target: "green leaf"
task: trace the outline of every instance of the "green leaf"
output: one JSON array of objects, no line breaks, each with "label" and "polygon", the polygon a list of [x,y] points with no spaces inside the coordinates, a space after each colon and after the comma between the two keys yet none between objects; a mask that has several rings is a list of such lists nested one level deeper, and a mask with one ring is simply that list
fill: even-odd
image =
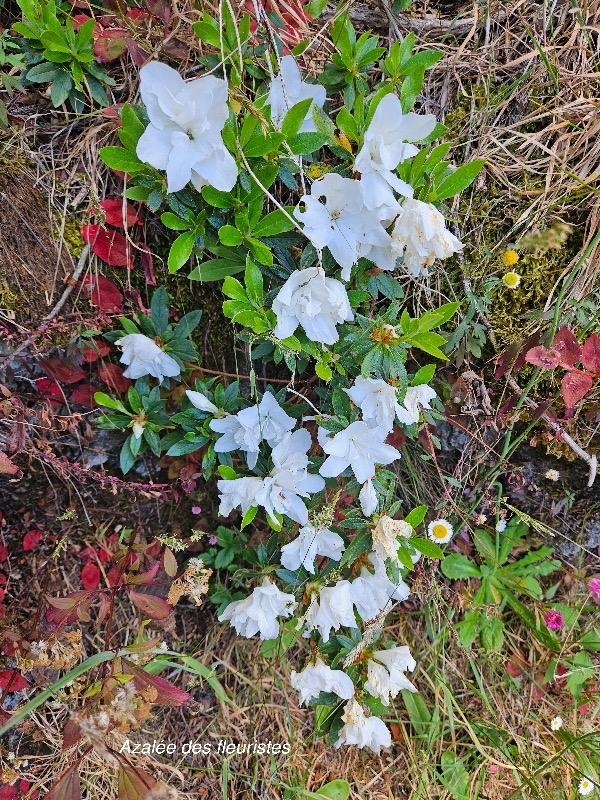
[{"label": "green leaf", "polygon": [[135,152],[136,146],[144,131],[145,127],[135,112],[129,104],[125,104],[121,110],[121,128],[118,132],[119,138],[122,144],[130,151]]},{"label": "green leaf", "polygon": [[297,135],[308,113],[309,109],[313,102],[312,96],[295,104],[287,113],[281,125],[281,131],[288,139]]},{"label": "green leaf", "polygon": [[336,118],[336,125],[347,137],[353,141],[357,141],[359,136],[357,124],[351,113],[343,106]]},{"label": "green leaf", "polygon": [[192,227],[190,223],[182,219],[171,212],[166,212],[161,215],[161,223],[170,230],[183,231],[189,230]]},{"label": "green leaf", "polygon": [[236,247],[242,243],[243,237],[239,230],[233,226],[227,224],[219,228],[218,233],[219,239],[221,243],[227,246]]},{"label": "green leaf", "polygon": [[100,149],[99,153],[102,160],[107,166],[118,171],[133,174],[144,170],[144,164],[132,153],[124,148],[115,146],[107,146]]},{"label": "green leaf", "polygon": [[238,280],[230,276],[226,276],[223,283],[222,288],[223,294],[228,297],[245,303],[248,303],[248,297],[244,288]]},{"label": "green leaf", "polygon": [[323,380],[327,382],[331,380],[333,374],[331,369],[328,365],[323,362],[317,362],[315,366],[315,371],[318,376]]},{"label": "green leaf", "polygon": [[176,326],[173,337],[174,339],[185,338],[189,337],[190,335],[198,325],[202,316],[202,310],[198,309],[187,313],[180,320]]},{"label": "green leaf", "polygon": [[27,80],[36,83],[48,83],[56,79],[63,70],[55,65],[48,62],[43,62],[32,67],[28,70],[26,76]]},{"label": "green leaf", "polygon": [[134,437],[130,434],[125,441],[121,449],[119,458],[120,462],[120,467],[124,475],[127,474],[134,464],[136,459],[136,455],[132,451],[131,445],[135,443],[139,447],[135,441]]},{"label": "green leaf", "polygon": [[422,523],[425,518],[428,508],[428,506],[422,505],[424,506],[419,506],[410,511],[408,515],[405,517],[404,521],[411,525],[415,529],[418,525]]},{"label": "green leaf", "polygon": [[209,186],[204,186],[201,191],[202,196],[208,204],[217,208],[226,209],[232,208],[235,204],[235,201],[231,194],[213,188]]},{"label": "green leaf", "polygon": [[234,469],[226,465],[220,465],[217,470],[222,478],[226,480],[234,480],[239,477]]},{"label": "green leaf", "polygon": [[430,558],[443,559],[444,557],[444,552],[440,547],[433,542],[427,539],[418,537],[412,537],[410,540],[410,544],[412,545],[420,552],[424,555]]},{"label": "green leaf", "polygon": [[206,282],[224,279],[222,278],[238,273],[245,269],[245,261],[235,261],[224,259],[212,259],[203,262],[190,273],[188,277],[192,280],[200,280]]},{"label": "green leaf", "polygon": [[253,257],[261,264],[268,266],[273,265],[273,255],[270,249],[267,245],[255,238],[249,238],[247,241],[248,246]]},{"label": "green leaf", "polygon": [[267,155],[278,150],[286,137],[279,133],[269,133],[265,135],[258,133],[252,136],[250,140],[243,149],[244,153],[247,157],[258,157]]},{"label": "green leaf", "polygon": [[431,332],[425,332],[412,335],[410,338],[410,344],[437,358],[444,360],[448,360],[447,356],[439,349],[438,345],[445,344],[446,341],[444,337],[438,334]]},{"label": "green leaf", "polygon": [[452,302],[443,305],[436,309],[427,312],[417,319],[419,332],[428,331],[434,328],[439,327],[452,318],[460,306],[461,302]]},{"label": "green leaf", "polygon": [[433,377],[436,369],[436,364],[430,364],[420,368],[413,378],[411,382],[411,386],[417,386],[427,384],[429,384]]},{"label": "green leaf", "polygon": [[435,195],[434,200],[443,200],[452,197],[467,188],[475,179],[482,169],[485,164],[485,160],[475,160],[458,168],[442,181],[435,191]]},{"label": "green leaf", "polygon": [[248,297],[253,304],[257,307],[261,307],[264,295],[263,282],[263,277],[259,268],[248,258],[245,270],[245,283]]},{"label": "green leaf", "polygon": [[257,238],[270,237],[295,229],[295,224],[289,215],[280,210],[275,210],[260,220],[256,227],[252,231],[253,237]]},{"label": "green leaf", "polygon": [[464,555],[457,553],[452,553],[445,557],[441,564],[442,573],[448,578],[453,580],[462,579],[466,579],[472,577],[481,577],[481,573],[478,566]]},{"label": "green leaf", "polygon": [[161,286],[154,291],[151,302],[151,318],[158,336],[162,335],[168,326],[169,308],[169,300],[165,287]]},{"label": "green leaf", "polygon": [[73,87],[73,82],[70,76],[65,71],[61,70],[52,83],[50,97],[53,105],[56,109],[63,104],[68,99],[70,91]]},{"label": "green leaf", "polygon": [[187,231],[179,236],[173,243],[170,250],[168,258],[168,268],[170,273],[175,273],[187,262],[190,257],[194,247],[195,239],[195,231]]},{"label": "green leaf", "polygon": [[348,800],[350,793],[350,785],[346,780],[340,779],[336,779],[320,787],[315,793],[316,796],[326,798],[329,800]]},{"label": "green leaf", "polygon": [[102,392],[96,392],[94,395],[94,399],[97,404],[104,407],[122,412],[129,415],[129,413],[121,401],[117,400]]},{"label": "green leaf", "polygon": [[338,563],[340,568],[347,564],[353,563],[360,556],[372,548],[372,537],[370,532],[364,531],[356,535],[344,552],[341,561]]},{"label": "green leaf", "polygon": [[301,133],[289,139],[288,144],[292,152],[296,155],[301,155],[310,154],[320,149],[329,139],[329,137],[317,132],[309,132],[305,133]]},{"label": "green leaf", "polygon": [[327,0],[310,0],[310,1],[305,8],[306,13],[314,19],[318,17],[324,10],[327,4]]},{"label": "green leaf", "polygon": [[240,528],[241,531],[246,527],[252,522],[256,515],[258,510],[258,506],[251,506],[244,514]]}]

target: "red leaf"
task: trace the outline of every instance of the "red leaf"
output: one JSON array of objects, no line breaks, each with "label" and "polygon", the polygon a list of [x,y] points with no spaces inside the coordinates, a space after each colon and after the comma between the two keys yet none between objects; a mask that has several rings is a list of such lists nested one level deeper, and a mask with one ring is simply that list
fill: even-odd
[{"label": "red leaf", "polygon": [[140,244],[140,259],[147,285],[156,286],[157,284],[153,268],[153,258],[150,250],[146,244]]},{"label": "red leaf", "polygon": [[65,384],[73,384],[85,378],[86,374],[80,366],[76,364],[73,360],[64,358],[51,358],[40,362],[41,367],[58,382]]},{"label": "red leaf", "polygon": [[100,258],[108,264],[112,266],[133,266],[132,258],[128,241],[124,235],[114,230],[108,230],[99,224],[93,224],[82,227],[82,235],[85,241],[89,243],[92,247],[93,252]]},{"label": "red leaf", "polygon": [[118,312],[123,310],[123,297],[119,289],[114,283],[103,276],[99,275],[88,274],[84,277],[82,285],[82,293],[92,304],[105,311],[112,312]]},{"label": "red leaf", "polygon": [[178,688],[173,686],[165,679],[159,676],[151,675],[141,668],[130,666],[128,662],[127,668],[132,670],[134,685],[140,692],[151,686],[157,690],[157,698],[151,702],[161,705],[174,706],[180,706],[188,702],[192,698],[188,693]]},{"label": "red leaf", "polygon": [[581,360],[585,368],[595,375],[600,375],[600,337],[594,333],[588,338],[583,347]]},{"label": "red leaf", "polygon": [[593,382],[592,378],[589,374],[580,372],[570,372],[564,375],[561,383],[562,387],[562,395],[567,408],[573,408],[587,393],[592,388]]},{"label": "red leaf", "polygon": [[561,363],[561,353],[553,348],[549,349],[542,346],[538,346],[533,348],[526,353],[525,359],[527,362],[544,369],[553,369]]},{"label": "red leaf", "polygon": [[96,386],[88,383],[84,384],[81,384],[74,388],[70,394],[72,401],[87,408],[95,408],[97,405],[94,399],[94,395],[98,390]]},{"label": "red leaf", "polygon": [[125,582],[130,585],[152,585],[161,564],[157,561],[145,572],[138,574],[130,575]]},{"label": "red leaf", "polygon": [[62,745],[63,750],[67,749],[78,743],[82,737],[82,733],[78,724],[70,718],[66,723],[63,730]]},{"label": "red leaf", "polygon": [[144,49],[132,38],[127,38],[127,49],[130,57],[135,65],[141,68],[146,62],[148,55]]},{"label": "red leaf", "polygon": [[78,768],[79,766],[79,760],[78,762],[59,778],[59,779],[51,788],[46,796],[46,800],[82,800],[81,787]]},{"label": "red leaf", "polygon": [[101,574],[99,568],[90,559],[81,570],[81,581],[84,588],[89,591],[98,588]]},{"label": "red leaf", "polygon": [[125,15],[126,19],[132,20],[136,24],[145,22],[151,18],[148,12],[140,8],[131,8]]},{"label": "red leaf", "polygon": [[100,357],[106,356],[110,351],[110,346],[104,342],[93,339],[89,339],[84,345],[82,356],[84,361],[91,363],[95,362]]},{"label": "red leaf", "polygon": [[125,392],[130,387],[132,382],[127,378],[123,376],[123,368],[115,364],[105,362],[101,364],[98,370],[98,375],[101,380],[109,386],[119,392]]},{"label": "red leaf", "polygon": [[0,671],[0,690],[5,691],[14,692],[29,688],[29,684],[25,678],[20,673],[13,670]]},{"label": "red leaf", "polygon": [[[82,25],[87,22],[92,18],[87,15],[82,13],[76,15],[72,17],[73,29],[77,32]],[[95,28],[98,26],[95,26],[94,31],[95,33]]]},{"label": "red leaf", "polygon": [[16,784],[11,785],[7,784],[0,787],[0,800],[17,800],[17,789]]},{"label": "red leaf", "polygon": [[8,549],[4,545],[0,545],[0,562],[7,560],[9,553]]},{"label": "red leaf", "polygon": [[94,53],[97,59],[101,63],[107,63],[121,57],[127,49],[126,44],[127,31],[120,29],[109,29],[104,30],[95,37],[94,48]]},{"label": "red leaf", "polygon": [[64,597],[45,597],[50,606],[47,610],[46,615],[47,620],[57,625],[71,624],[78,619],[82,621],[90,621],[88,612],[94,597],[85,591],[76,591]]},{"label": "red leaf", "polygon": [[120,122],[120,116],[118,112],[123,106],[123,103],[118,103],[107,107],[101,110],[102,115],[106,117],[114,120]]},{"label": "red leaf", "polygon": [[576,338],[569,328],[565,326],[559,330],[552,344],[552,350],[560,353],[561,359],[560,364],[564,367],[569,369],[574,367],[576,363],[580,360],[582,351],[580,346]]},{"label": "red leaf", "polygon": [[[122,228],[124,227],[123,212],[123,201],[120,199],[106,199],[99,203],[105,215],[106,222],[111,225]],[[126,217],[125,222],[125,227],[129,227],[139,222],[139,216],[137,211],[133,205],[126,203],[125,208]]]},{"label": "red leaf", "polygon": [[[18,466],[12,462],[12,461],[4,452],[0,451],[0,475],[6,474],[11,475],[15,475],[20,471]],[[5,560],[0,557],[0,561]],[[0,550],[3,548],[0,546]]]},{"label": "red leaf", "polygon": [[53,405],[59,405],[64,402],[64,394],[57,382],[49,378],[41,378],[36,381],[36,389]]},{"label": "red leaf", "polygon": [[169,616],[172,610],[172,606],[162,599],[153,595],[140,593],[134,590],[129,590],[129,596],[132,603],[146,615],[152,619],[161,620]]},{"label": "red leaf", "polygon": [[35,529],[33,529],[26,534],[23,539],[23,550],[27,551],[35,549],[39,543],[41,539],[41,532]]}]

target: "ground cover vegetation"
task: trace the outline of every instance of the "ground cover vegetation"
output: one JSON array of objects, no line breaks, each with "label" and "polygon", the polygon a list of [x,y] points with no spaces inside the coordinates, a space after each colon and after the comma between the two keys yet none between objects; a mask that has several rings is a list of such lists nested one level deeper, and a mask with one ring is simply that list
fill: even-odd
[{"label": "ground cover vegetation", "polygon": [[1,798],[175,798],[179,797],[368,798],[573,798],[600,792],[599,676],[600,628],[600,517],[596,500],[600,378],[597,51],[600,9],[594,2],[454,3],[269,0],[201,2],[7,0],[1,7],[2,255],[0,274],[0,649]]}]

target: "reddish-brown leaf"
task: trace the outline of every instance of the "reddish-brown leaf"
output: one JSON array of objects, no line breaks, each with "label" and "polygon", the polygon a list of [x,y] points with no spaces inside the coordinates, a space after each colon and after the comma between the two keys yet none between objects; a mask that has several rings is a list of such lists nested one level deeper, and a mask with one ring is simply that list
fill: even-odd
[{"label": "reddish-brown leaf", "polygon": [[573,371],[565,374],[561,382],[563,399],[567,408],[573,408],[587,393],[592,388],[593,382],[592,377],[586,373]]},{"label": "reddish-brown leaf", "polygon": [[40,364],[45,371],[55,380],[60,383],[67,384],[73,384],[85,378],[86,374],[80,366],[71,359],[57,357],[41,361]]},{"label": "reddish-brown leaf", "polygon": [[133,266],[132,255],[130,249],[129,243],[124,235],[115,230],[109,230],[99,224],[92,224],[82,227],[82,235],[85,241],[90,244],[94,253],[101,259],[111,266]]},{"label": "reddish-brown leaf", "polygon": [[[106,199],[98,203],[104,213],[106,222],[111,225],[122,228],[132,226],[139,222],[139,217],[137,209],[131,204],[126,202],[124,207],[122,199]],[[124,211],[125,213],[125,221],[124,218]]]},{"label": "reddish-brown leaf", "polygon": [[94,46],[94,53],[97,59],[101,63],[107,63],[121,57],[126,51],[126,44],[127,32],[122,29],[110,29],[103,30],[95,37]]},{"label": "reddish-brown leaf", "polygon": [[84,588],[89,591],[98,588],[100,580],[100,571],[96,564],[95,564],[89,559],[81,571],[81,581]]},{"label": "reddish-brown leaf", "polygon": [[91,339],[85,343],[82,354],[83,360],[89,363],[93,363],[100,357],[106,356],[110,351],[110,346],[101,340]]},{"label": "reddish-brown leaf", "polygon": [[7,560],[9,553],[8,548],[4,545],[0,545],[0,562]]},{"label": "reddish-brown leaf", "polygon": [[572,369],[581,358],[582,350],[576,338],[569,328],[565,326],[559,330],[552,344],[552,350],[557,351],[560,355],[560,364],[567,369]]},{"label": "reddish-brown leaf", "polygon": [[140,259],[147,285],[153,286],[157,285],[153,267],[153,259],[152,254],[148,246],[144,244],[140,244]]},{"label": "reddish-brown leaf", "polygon": [[173,577],[177,574],[178,566],[176,558],[173,553],[171,549],[167,547],[165,550],[163,558],[163,565],[165,571],[169,577]]},{"label": "reddish-brown leaf", "polygon": [[589,336],[583,347],[581,359],[584,366],[587,370],[595,375],[600,376],[600,337],[594,333]]},{"label": "reddish-brown leaf", "polygon": [[[18,466],[12,462],[12,461],[4,452],[0,451],[0,475],[4,474],[13,475],[17,474],[20,471]],[[1,557],[0,561],[3,560]]]},{"label": "reddish-brown leaf", "polygon": [[146,615],[152,619],[161,620],[169,616],[172,610],[172,606],[162,599],[153,595],[138,592],[134,590],[129,590],[129,596],[132,603]]},{"label": "reddish-brown leaf", "polygon": [[57,625],[71,624],[78,619],[83,619],[87,616],[89,620],[88,612],[94,597],[85,591],[76,591],[64,597],[54,597],[46,596],[46,599],[50,606],[46,613],[47,620]]},{"label": "reddish-brown leaf", "polygon": [[175,706],[180,706],[188,702],[192,698],[188,693],[178,688],[173,686],[165,679],[159,676],[150,674],[141,668],[132,666],[127,661],[127,668],[132,670],[134,684],[139,691],[143,691],[149,687],[153,687],[157,692],[157,697],[153,702],[160,705]]},{"label": "reddish-brown leaf", "polygon": [[29,684],[25,678],[18,672],[14,670],[4,670],[0,672],[0,690],[5,691],[14,692],[29,688]]},{"label": "reddish-brown leaf", "polygon": [[27,551],[35,549],[38,545],[41,539],[41,533],[38,529],[33,529],[24,535],[22,546],[23,546],[23,550]]},{"label": "reddish-brown leaf", "polygon": [[62,733],[62,749],[64,750],[73,746],[79,742],[83,734],[78,724],[70,718],[66,723]]},{"label": "reddish-brown leaf", "polygon": [[81,787],[78,768],[80,763],[77,763],[66,772],[59,779],[51,788],[46,796],[46,800],[82,800]]},{"label": "reddish-brown leaf", "polygon": [[110,312],[119,312],[123,310],[123,297],[119,289],[114,283],[103,276],[99,275],[88,274],[84,278],[82,284],[82,295],[88,299],[92,304],[105,311]]},{"label": "reddish-brown leaf", "polygon": [[95,408],[97,405],[94,399],[94,395],[98,390],[98,388],[91,384],[87,383],[85,384],[81,384],[74,388],[70,394],[72,401],[87,408]]},{"label": "reddish-brown leaf", "polygon": [[152,776],[140,769],[127,764],[122,764],[119,769],[118,776],[118,787],[117,800],[144,800],[156,782]]},{"label": "reddish-brown leaf", "polygon": [[527,362],[544,369],[553,369],[559,365],[561,361],[561,354],[558,350],[548,349],[542,346],[538,346],[533,348],[526,353],[525,359]]},{"label": "reddish-brown leaf", "polygon": [[123,376],[123,368],[115,364],[107,362],[103,362],[98,370],[98,375],[101,380],[109,386],[119,392],[125,392],[130,387],[132,382],[127,378]]}]

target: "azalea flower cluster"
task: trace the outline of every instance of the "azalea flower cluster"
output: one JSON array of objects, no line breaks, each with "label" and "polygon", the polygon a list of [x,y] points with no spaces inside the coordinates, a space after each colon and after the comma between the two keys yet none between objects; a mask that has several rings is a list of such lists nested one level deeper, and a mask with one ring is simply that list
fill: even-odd
[{"label": "azalea flower cluster", "polygon": [[[354,744],[377,752],[391,744],[391,734],[384,722],[368,710],[373,704],[387,706],[404,690],[417,691],[406,675],[417,667],[408,647],[379,640],[384,619],[394,605],[410,597],[405,568],[421,556],[409,543],[414,531],[409,521],[394,519],[383,511],[377,472],[401,458],[400,451],[387,441],[396,426],[415,427],[437,396],[429,384],[385,379],[376,371],[351,377],[344,388],[350,415],[341,426],[339,418],[323,414],[299,420],[290,415],[270,391],[235,413],[228,413],[202,391],[185,391],[219,457],[237,468],[226,467],[217,483],[220,515],[226,518],[236,510],[250,520],[260,508],[273,529],[281,532],[278,575],[301,576],[289,586],[302,585],[302,596],[280,589],[274,579],[275,565],[264,565],[259,584],[245,597],[229,603],[218,617],[243,636],[274,640],[293,619],[296,630],[313,644],[313,654],[305,668],[290,675],[301,705],[318,700],[321,693],[335,694],[343,705],[334,744]],[[382,96],[372,114],[348,177],[332,170],[305,187],[292,216],[317,253],[316,265],[294,270],[283,284],[273,286],[271,340],[285,342],[301,328],[309,341],[331,348],[340,340],[339,326],[354,322],[355,316],[346,286],[360,258],[368,260],[380,270],[421,278],[436,259],[445,259],[463,249],[460,242],[446,227],[444,217],[434,205],[415,198],[415,189],[397,175],[397,167],[420,153],[418,145],[432,135],[437,125],[434,116],[403,111],[399,98],[392,92]],[[227,80],[207,75],[187,81],[165,64],[151,62],[141,69],[141,93],[149,122],[137,145],[137,158],[166,174],[168,193],[179,192],[190,183],[198,191],[207,185],[223,193],[233,190],[238,178],[238,160],[224,131],[229,115]],[[293,56],[284,56],[262,102],[275,130],[281,127],[289,111],[301,101],[311,101],[298,134],[315,133],[327,102],[325,88],[303,80]],[[185,365],[166,352],[161,340],[131,333],[119,340],[127,377],[154,376],[159,382],[179,376]],[[362,516],[361,527],[368,529],[373,547],[348,559],[348,542],[334,524],[335,505],[326,489],[352,480]],[[334,640],[350,630],[357,645],[343,658],[326,656]],[[438,544],[448,542],[454,531],[447,521],[439,518],[428,525],[429,538]],[[335,268],[335,278],[325,272],[323,255],[326,249]]]}]

